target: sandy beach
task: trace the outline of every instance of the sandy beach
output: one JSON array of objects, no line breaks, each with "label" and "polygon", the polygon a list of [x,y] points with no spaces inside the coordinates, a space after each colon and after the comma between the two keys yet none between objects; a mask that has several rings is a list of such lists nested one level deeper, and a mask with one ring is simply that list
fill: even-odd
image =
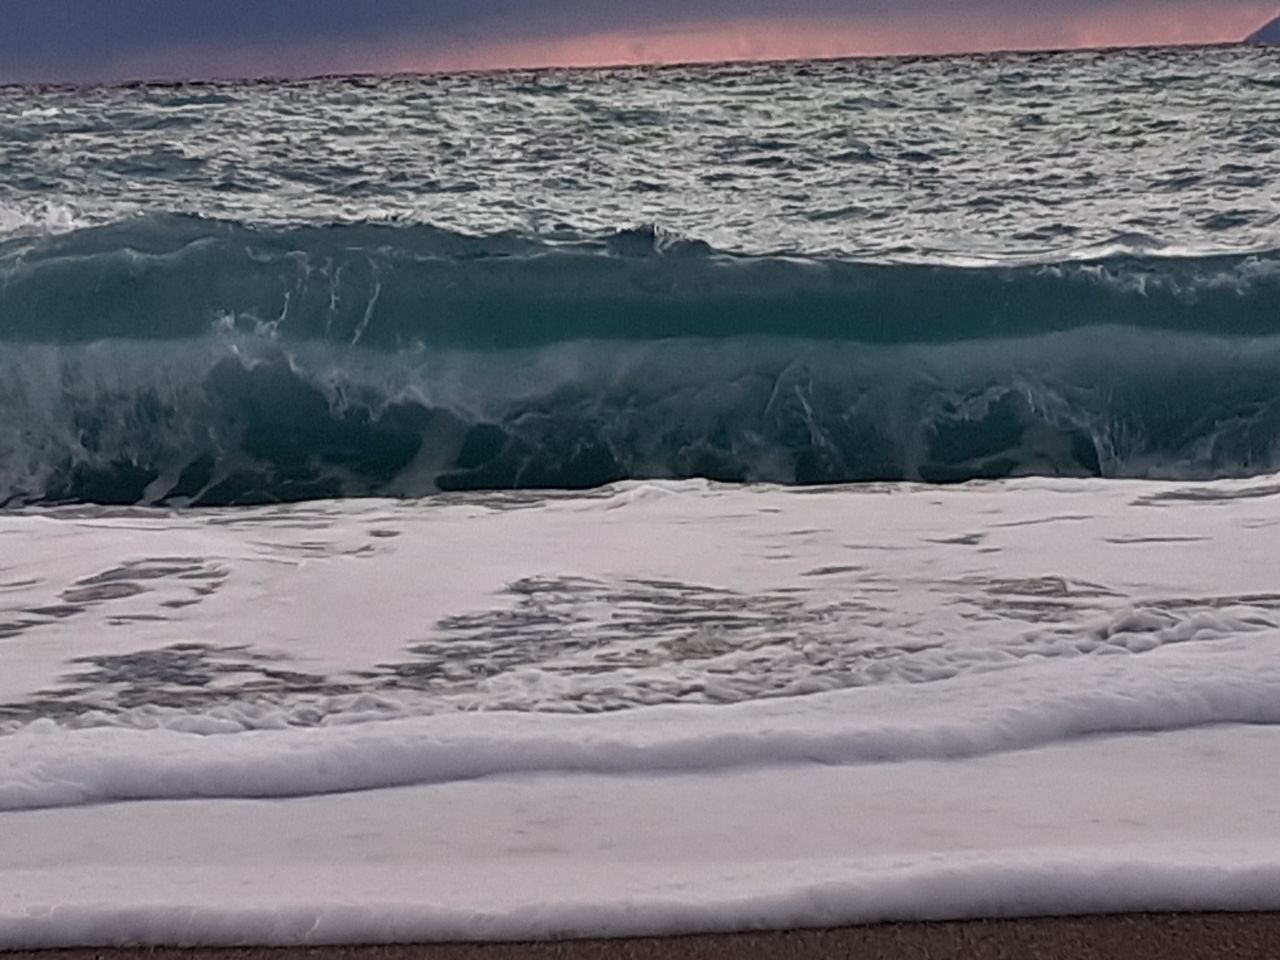
[{"label": "sandy beach", "polygon": [[1232,958],[1236,960],[1272,960],[1280,955],[1280,913],[1221,913],[1217,914],[1152,914],[1008,920],[885,924],[849,928],[616,940],[589,940],[528,943],[442,944],[292,948],[222,948],[200,949],[157,948],[18,951],[0,954],[6,960],[279,960],[660,960],[818,960],[822,958],[857,958],[861,960],[919,960],[960,957],[970,960],[1120,960],[1190,960],[1194,958]]}]

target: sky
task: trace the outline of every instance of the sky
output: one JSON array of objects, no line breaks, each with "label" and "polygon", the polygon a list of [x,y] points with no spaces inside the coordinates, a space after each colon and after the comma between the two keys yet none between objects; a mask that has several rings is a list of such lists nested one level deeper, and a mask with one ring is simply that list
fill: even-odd
[{"label": "sky", "polygon": [[327,73],[461,70],[527,66],[571,66],[737,59],[768,59],[1181,43],[1212,43],[1239,40],[1280,11],[1280,0],[0,0],[0,82],[76,82],[262,76],[303,76]]}]

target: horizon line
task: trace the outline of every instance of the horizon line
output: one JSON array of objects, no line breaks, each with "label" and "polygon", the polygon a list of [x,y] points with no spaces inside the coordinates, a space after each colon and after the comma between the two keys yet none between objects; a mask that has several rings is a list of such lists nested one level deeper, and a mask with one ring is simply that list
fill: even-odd
[{"label": "horizon line", "polygon": [[598,64],[567,64],[545,63],[467,69],[377,70],[304,74],[234,74],[179,77],[159,75],[97,81],[0,81],[0,90],[25,89],[55,90],[118,89],[147,86],[290,84],[303,84],[326,80],[378,79],[487,76],[524,73],[656,70],[753,64],[766,65],[860,61],[908,61],[1010,56],[1053,55],[1148,50],[1224,49],[1237,47],[1254,48],[1247,36],[1238,40],[1206,42],[1160,42],[1051,47],[1002,47],[939,52],[846,54],[829,56],[735,57],[724,59],[705,59],[602,62]]}]

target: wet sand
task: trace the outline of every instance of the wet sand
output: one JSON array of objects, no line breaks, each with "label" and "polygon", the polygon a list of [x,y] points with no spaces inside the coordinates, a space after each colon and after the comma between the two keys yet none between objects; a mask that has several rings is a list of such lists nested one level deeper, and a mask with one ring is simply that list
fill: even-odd
[{"label": "wet sand", "polygon": [[812,960],[816,958],[849,958],[853,960],[923,960],[954,957],[975,960],[1190,960],[1194,958],[1231,958],[1235,960],[1277,960],[1280,956],[1280,913],[1222,914],[1151,914],[1019,920],[889,924],[835,929],[662,938],[518,943],[291,948],[133,949],[91,949],[0,953],[2,960],[343,960],[758,960]]}]

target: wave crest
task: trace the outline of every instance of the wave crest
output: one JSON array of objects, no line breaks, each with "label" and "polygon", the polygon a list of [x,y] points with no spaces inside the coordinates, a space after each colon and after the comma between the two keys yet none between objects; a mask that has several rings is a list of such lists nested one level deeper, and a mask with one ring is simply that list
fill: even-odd
[{"label": "wave crest", "polygon": [[720,338],[759,335],[845,340],[882,344],[1018,337],[1099,324],[1233,335],[1280,333],[1280,252],[1181,258],[1124,255],[1046,263],[973,266],[880,263],[726,253],[650,226],[601,236],[554,232],[536,237],[508,233],[472,237],[425,225],[363,224],[270,228],[184,216],[148,216],[109,225],[0,242],[0,339],[57,343],[104,339],[183,339],[205,335],[213,323],[271,331],[276,337],[399,349],[414,345],[475,349],[532,347],[579,339]]}]

